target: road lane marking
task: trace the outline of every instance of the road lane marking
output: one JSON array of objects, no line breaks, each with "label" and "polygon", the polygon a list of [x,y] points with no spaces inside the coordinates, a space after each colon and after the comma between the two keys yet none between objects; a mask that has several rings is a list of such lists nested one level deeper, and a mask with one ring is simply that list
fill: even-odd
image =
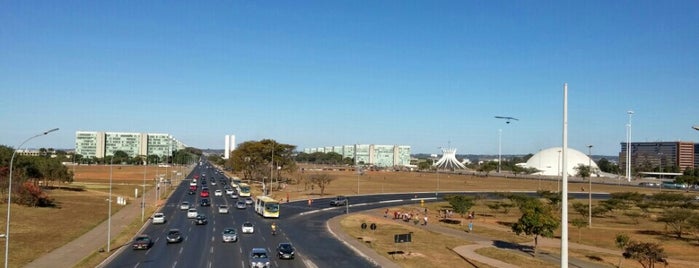
[{"label": "road lane marking", "polygon": [[318,268],[318,266],[314,264],[311,260],[307,259],[303,259],[303,263],[305,264],[307,268]]},{"label": "road lane marking", "polygon": [[175,268],[177,264],[177,261],[175,261],[172,266],[172,268]]},{"label": "road lane marking", "polygon": [[358,204],[352,204],[348,206],[350,207],[356,207],[368,205],[368,203],[360,203]]},{"label": "road lane marking", "polygon": [[414,198],[410,199],[411,201],[426,200],[435,200],[438,198],[434,197],[429,197],[425,198]]},{"label": "road lane marking", "polygon": [[181,247],[179,251],[180,256],[183,252],[183,247]]},{"label": "road lane marking", "polygon": [[140,263],[135,263],[137,264],[133,267],[136,268],[138,267]]},{"label": "road lane marking", "polygon": [[214,249],[213,245],[210,249],[210,254],[213,254],[214,250]]},{"label": "road lane marking", "polygon": [[386,200],[388,201],[383,201],[377,202],[380,204],[387,203],[391,203],[402,202],[405,200]]}]

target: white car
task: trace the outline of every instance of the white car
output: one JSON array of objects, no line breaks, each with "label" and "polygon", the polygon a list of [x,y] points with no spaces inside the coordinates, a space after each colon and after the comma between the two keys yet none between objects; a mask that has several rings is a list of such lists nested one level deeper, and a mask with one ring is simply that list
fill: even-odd
[{"label": "white car", "polygon": [[225,190],[227,195],[232,195],[234,192],[235,191],[231,188],[228,188]]},{"label": "white car", "polygon": [[190,209],[190,205],[189,202],[185,201],[181,203],[180,206],[180,210],[186,210]]},{"label": "white car", "polygon": [[196,217],[198,214],[197,210],[194,208],[190,208],[187,213],[187,218],[196,218]]},{"label": "white car", "polygon": [[229,210],[227,205],[219,205],[218,208],[218,213],[221,214],[226,214],[230,211]]},{"label": "white car", "polygon": [[244,222],[242,226],[242,233],[247,233],[251,234],[254,233],[254,226],[253,224],[249,222]]},{"label": "white car", "polygon": [[222,196],[223,194],[224,193],[220,190],[215,190],[214,195],[217,196]]},{"label": "white car", "polygon": [[166,221],[165,216],[163,213],[157,212],[159,213],[155,213],[152,218],[152,223],[155,224],[164,224]]}]

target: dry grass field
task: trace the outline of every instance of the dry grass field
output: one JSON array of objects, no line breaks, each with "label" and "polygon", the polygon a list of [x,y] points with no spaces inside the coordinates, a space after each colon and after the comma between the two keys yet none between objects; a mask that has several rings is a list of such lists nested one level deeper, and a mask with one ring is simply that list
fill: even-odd
[{"label": "dry grass field", "polygon": [[[75,166],[75,182],[47,192],[56,200],[59,208],[30,208],[13,206],[11,227],[12,235],[10,264],[14,267],[21,267],[35,258],[58,247],[79,236],[106,219],[107,203],[105,199],[109,192],[110,166]],[[434,192],[439,186],[439,191],[499,191],[503,192],[544,189],[553,191],[559,187],[554,180],[511,179],[465,175],[406,172],[391,172],[371,171],[361,175],[351,171],[317,171],[307,167],[305,172],[283,175],[296,179],[305,177],[315,173],[327,173],[336,178],[325,190],[324,196],[408,192]],[[613,249],[613,237],[620,232],[625,232],[636,240],[661,241],[670,257],[699,263],[699,257],[692,254],[697,248],[696,239],[680,241],[648,230],[664,230],[662,225],[649,220],[636,225],[631,219],[618,216],[593,219],[593,229],[581,228],[581,243]],[[145,169],[141,166],[113,166],[111,170],[113,195],[133,199],[135,188],[141,193]],[[303,184],[288,185],[283,189],[272,193],[280,200],[285,200],[288,195],[293,201],[321,197],[319,188]],[[516,219],[516,208],[507,214],[489,211],[483,200],[474,208],[480,216],[478,220],[499,227]],[[146,187],[149,191],[155,186],[156,178],[168,173],[178,179],[187,174],[177,175],[169,169],[150,166],[145,170]],[[648,193],[659,190],[611,185],[593,185],[594,192],[638,191]],[[494,236],[508,236],[502,238],[520,242],[531,238],[519,237],[496,230],[489,231]],[[81,267],[90,267],[105,257],[94,253]],[[572,182],[569,186],[570,191],[579,191],[583,187],[587,188],[587,183]],[[422,257],[416,257],[398,262],[409,267],[415,266],[414,261]],[[577,242],[578,229],[571,227],[570,240]],[[571,255],[576,254],[584,257],[592,253],[571,249]],[[615,263],[619,260],[615,256],[603,258],[606,263]],[[435,211],[446,204],[427,203]],[[135,221],[129,232],[136,232],[140,219]],[[444,245],[456,246],[464,243],[450,240]],[[0,214],[6,214],[6,207],[0,205]],[[631,261],[625,260],[624,267],[631,267]],[[122,234],[126,242],[132,234]],[[113,206],[114,213],[120,206]],[[571,213],[570,218],[580,217]],[[5,250],[2,243],[0,250]]]}]

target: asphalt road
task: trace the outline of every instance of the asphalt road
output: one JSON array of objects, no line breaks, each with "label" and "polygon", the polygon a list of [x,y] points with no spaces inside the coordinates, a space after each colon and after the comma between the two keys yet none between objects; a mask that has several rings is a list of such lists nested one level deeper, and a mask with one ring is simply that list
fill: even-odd
[{"label": "asphalt road", "polygon": [[[262,247],[268,249],[272,267],[376,267],[373,263],[361,257],[329,233],[326,224],[329,219],[347,212],[351,213],[366,210],[412,203],[418,205],[421,199],[427,202],[439,201],[442,197],[452,193],[428,193],[390,194],[349,197],[350,206],[329,207],[331,198],[315,199],[310,207],[306,201],[283,203],[280,211],[281,215],[279,219],[265,219],[255,213],[251,205],[244,209],[235,209],[235,200],[227,196],[213,196],[215,189],[223,189],[223,184],[219,182],[223,175],[205,165],[196,167],[177,188],[160,212],[164,212],[168,221],[164,224],[148,224],[142,232],[151,236],[156,243],[148,250],[132,250],[129,245],[119,250],[105,267],[248,267],[249,261],[248,254],[253,247]],[[188,195],[187,191],[193,174],[206,174],[208,184],[211,194],[210,199],[212,203],[210,207],[199,207],[201,182],[196,195]],[[179,208],[179,204],[184,201],[197,205],[198,212],[207,216],[209,223],[205,225],[196,225],[186,217],[186,211]],[[276,246],[282,242],[291,242],[296,248],[297,257],[293,260],[281,260],[276,258]],[[167,244],[165,239],[167,231],[172,228],[180,229],[185,237],[183,243]],[[239,235],[239,241],[234,243],[222,243],[221,232],[228,227],[237,228]],[[255,225],[255,234],[242,234],[241,225],[248,220]],[[230,209],[229,214],[219,214],[216,207],[220,204],[227,204]],[[271,222],[276,222],[280,229],[276,236],[271,235]],[[571,197],[578,199],[587,199],[587,193],[570,193]],[[498,198],[494,193],[459,193],[470,195],[485,195],[491,198]],[[593,199],[606,199],[607,195],[593,193]],[[217,185],[210,185],[215,178]]]}]

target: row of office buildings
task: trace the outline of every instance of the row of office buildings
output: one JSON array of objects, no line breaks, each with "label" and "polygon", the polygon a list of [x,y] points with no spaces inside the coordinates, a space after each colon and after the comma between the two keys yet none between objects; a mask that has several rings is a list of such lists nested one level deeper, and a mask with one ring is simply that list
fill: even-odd
[{"label": "row of office buildings", "polygon": [[75,152],[86,158],[102,158],[113,155],[117,151],[122,151],[126,153],[131,157],[143,155],[156,155],[160,157],[171,156],[174,151],[185,149],[186,145],[176,139],[169,134],[155,133],[139,133],[117,132],[81,131],[77,131],[75,139]]},{"label": "row of office buildings", "polygon": [[348,145],[332,146],[309,148],[306,148],[302,151],[309,154],[317,152],[326,153],[334,152],[340,154],[344,158],[353,158],[357,164],[371,165],[381,167],[406,166],[410,166],[410,151],[411,147],[406,145],[385,145],[363,144],[355,144],[353,145]]},{"label": "row of office buildings", "polygon": [[619,154],[619,166],[624,168],[627,164],[627,151],[630,146],[631,159],[630,162],[632,169],[636,169],[640,167],[648,167],[668,170],[673,167],[677,167],[681,171],[691,168],[695,168],[699,167],[699,145],[692,142],[675,141],[673,142],[641,142],[621,143],[621,151]]}]

